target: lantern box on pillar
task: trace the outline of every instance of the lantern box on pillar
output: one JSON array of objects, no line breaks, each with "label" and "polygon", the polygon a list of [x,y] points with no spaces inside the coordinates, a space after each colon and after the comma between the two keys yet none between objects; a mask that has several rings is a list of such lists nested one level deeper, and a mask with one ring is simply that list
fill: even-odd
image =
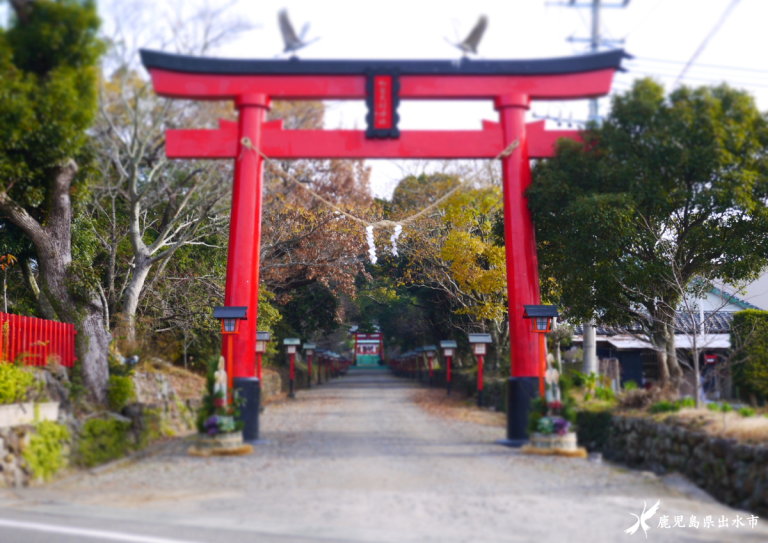
[{"label": "lantern box on pillar", "polygon": [[472,344],[474,354],[479,356],[483,356],[487,354],[487,350],[486,345],[492,343],[492,339],[490,334],[469,334],[469,343]]},{"label": "lantern box on pillar", "polygon": [[286,354],[296,354],[298,346],[302,345],[301,344],[301,340],[296,338],[285,338],[283,343],[286,348]]},{"label": "lantern box on pillar", "polygon": [[457,344],[456,341],[450,340],[445,340],[440,342],[440,346],[443,351],[443,357],[450,357],[454,356],[454,352],[457,348]]},{"label": "lantern box on pillar", "polygon": [[262,354],[266,353],[267,347],[267,343],[271,341],[271,336],[270,332],[262,331],[258,331],[257,334],[256,348],[256,352]]}]

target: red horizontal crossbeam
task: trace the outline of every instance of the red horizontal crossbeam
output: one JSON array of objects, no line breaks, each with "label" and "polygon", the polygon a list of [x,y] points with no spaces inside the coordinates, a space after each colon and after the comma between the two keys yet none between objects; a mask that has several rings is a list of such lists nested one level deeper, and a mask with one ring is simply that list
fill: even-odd
[{"label": "red horizontal crossbeam", "polygon": [[[433,159],[458,159],[493,158],[503,151],[503,138],[500,124],[483,120],[483,130],[457,131],[402,131],[399,139],[367,139],[363,130],[283,130],[281,120],[264,123],[262,130],[262,153],[274,159],[363,159],[368,158]],[[219,130],[167,130],[166,151],[168,157],[178,159],[235,158],[237,154],[237,123],[221,120]],[[530,158],[544,158],[553,156],[555,142],[561,137],[578,138],[578,131],[545,131],[543,121],[527,124],[528,153]]]},{"label": "red horizontal crossbeam", "polygon": [[[187,99],[212,100],[232,100],[239,96],[249,94],[262,94],[277,100],[321,100],[366,99],[366,85],[365,76],[359,75],[225,75],[176,72],[153,68],[150,71],[155,91],[162,96]],[[400,99],[490,99],[509,94],[520,94],[528,96],[532,100],[556,100],[589,98],[606,95],[610,90],[615,69],[605,69],[590,72],[544,75],[400,75]]]}]

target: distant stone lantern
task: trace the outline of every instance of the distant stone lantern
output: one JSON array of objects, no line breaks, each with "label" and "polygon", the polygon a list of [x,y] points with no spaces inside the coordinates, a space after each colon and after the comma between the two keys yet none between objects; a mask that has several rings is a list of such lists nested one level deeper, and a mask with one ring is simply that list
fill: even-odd
[{"label": "distant stone lantern", "polygon": [[473,347],[473,351],[477,358],[478,362],[478,383],[477,381],[478,392],[477,403],[478,407],[482,407],[483,401],[483,373],[484,357],[487,353],[487,345],[493,342],[492,341],[490,334],[469,334],[469,342]]},{"label": "distant stone lantern", "polygon": [[288,354],[290,358],[290,370],[289,393],[289,398],[295,398],[294,388],[295,374],[295,356],[298,348],[301,344],[301,340],[297,338],[285,338],[283,342],[286,349],[286,354]]},{"label": "distant stone lantern", "polygon": [[452,358],[457,347],[457,343],[452,340],[445,340],[440,342],[440,346],[443,351],[443,356],[445,360],[446,368],[446,377],[447,395],[450,395],[451,391],[451,368]]},{"label": "distant stone lantern", "polygon": [[220,319],[222,326],[222,334],[227,340],[227,361],[226,370],[228,378],[228,385],[231,389],[233,385],[233,338],[239,331],[239,320],[247,320],[247,306],[227,307],[216,306],[214,309],[213,318]]},{"label": "distant stone lantern", "polygon": [[523,318],[532,320],[532,332],[538,334],[540,339],[540,347],[539,380],[540,396],[544,399],[546,390],[545,381],[545,376],[547,368],[546,353],[546,343],[545,334],[551,331],[552,320],[559,316],[556,306],[552,305],[524,305],[524,311]]},{"label": "distant stone lantern", "polygon": [[307,356],[308,370],[308,379],[307,384],[308,388],[311,388],[312,382],[312,359],[314,352],[316,348],[316,344],[312,343],[304,343],[303,347],[304,351]]}]

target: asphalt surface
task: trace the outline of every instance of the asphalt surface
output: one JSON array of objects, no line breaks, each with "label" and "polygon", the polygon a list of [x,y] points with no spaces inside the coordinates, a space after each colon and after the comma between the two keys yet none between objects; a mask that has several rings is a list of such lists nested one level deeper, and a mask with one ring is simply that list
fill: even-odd
[{"label": "asphalt surface", "polygon": [[[653,475],[583,460],[529,456],[495,444],[505,429],[431,415],[413,401],[417,385],[392,377],[384,370],[351,370],[348,376],[298,394],[298,399],[269,406],[262,416],[262,442],[251,456],[202,459],[186,455],[189,442],[179,440],[142,459],[93,474],[70,478],[45,487],[0,491],[0,543],[119,541],[142,543],[221,542],[473,542],[477,541],[596,542],[647,540],[642,529],[631,535],[623,532],[634,524],[645,506],[661,500],[659,511],[648,522],[647,541],[768,541],[768,520],[759,519],[754,529],[747,524],[750,515],[719,504],[678,477],[660,479]],[[671,527],[679,516],[684,527],[658,528],[662,516],[667,516]],[[702,527],[707,515],[715,519],[715,528]],[[699,528],[690,527],[691,515],[699,521]],[[724,514],[729,527],[717,527]],[[744,525],[733,526],[738,517]]]}]

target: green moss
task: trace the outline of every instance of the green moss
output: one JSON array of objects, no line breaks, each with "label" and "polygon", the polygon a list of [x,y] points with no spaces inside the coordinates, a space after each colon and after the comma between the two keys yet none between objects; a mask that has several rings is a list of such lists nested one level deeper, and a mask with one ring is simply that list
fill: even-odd
[{"label": "green moss", "polygon": [[113,411],[120,412],[129,403],[135,399],[136,395],[132,377],[126,376],[110,375],[108,383],[108,402],[110,407]]},{"label": "green moss", "polygon": [[131,424],[117,420],[91,419],[84,424],[81,434],[78,450],[78,459],[81,464],[90,467],[121,457],[130,449],[129,431]]},{"label": "green moss", "polygon": [[35,377],[32,371],[19,365],[7,363],[0,363],[0,404],[7,404],[25,401],[27,397],[28,391],[35,383]]},{"label": "green moss", "polygon": [[35,426],[35,433],[31,436],[29,445],[23,450],[23,458],[27,461],[35,477],[48,481],[67,465],[67,460],[64,455],[64,445],[70,440],[70,433],[66,427],[51,421],[42,421]]}]

